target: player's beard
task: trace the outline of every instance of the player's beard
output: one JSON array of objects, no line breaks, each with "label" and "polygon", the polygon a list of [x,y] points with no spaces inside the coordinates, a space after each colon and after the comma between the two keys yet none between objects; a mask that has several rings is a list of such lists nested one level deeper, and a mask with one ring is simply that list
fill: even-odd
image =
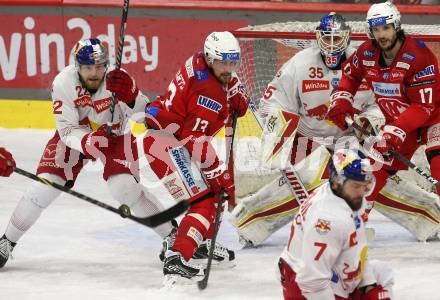
[{"label": "player's beard", "polygon": [[[391,51],[395,46],[398,40],[397,35],[394,35],[392,41],[391,41],[388,39],[379,39],[379,41],[376,41],[382,51]],[[390,41],[390,43],[386,43],[383,47],[381,41]],[[386,46],[387,44],[391,44],[387,46]]]},{"label": "player's beard", "polygon": [[358,197],[353,197],[349,195],[344,192],[343,184],[337,184],[337,187],[335,188],[333,187],[332,189],[335,194],[339,197],[344,199],[349,206],[353,211],[357,211],[361,208],[362,204],[363,198],[362,196]]},{"label": "player's beard", "polygon": [[99,79],[98,77],[94,78],[96,77],[92,78],[89,78],[85,80],[85,86],[87,90],[91,93],[95,93],[99,88],[103,80],[103,78]]},{"label": "player's beard", "polygon": [[226,84],[230,82],[232,78],[232,74],[229,72],[223,72],[225,73],[221,73],[218,77],[218,79],[222,84]]}]

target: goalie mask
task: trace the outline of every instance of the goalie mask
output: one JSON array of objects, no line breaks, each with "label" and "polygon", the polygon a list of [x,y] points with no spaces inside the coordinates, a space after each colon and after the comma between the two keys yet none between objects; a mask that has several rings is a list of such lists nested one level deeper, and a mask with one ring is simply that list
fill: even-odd
[{"label": "goalie mask", "polygon": [[343,185],[347,180],[362,181],[366,181],[370,182],[368,189],[369,193],[373,190],[375,182],[375,178],[373,174],[373,169],[369,159],[364,155],[361,151],[357,150],[339,149],[333,154],[332,158],[332,162],[330,164],[330,179],[334,182],[338,184]]},{"label": "goalie mask", "polygon": [[75,46],[74,53],[73,53],[75,61],[76,66],[79,67],[79,65],[86,65],[105,64],[107,67],[109,62],[107,50],[102,44],[100,40],[95,38],[90,39],[80,40]]},{"label": "goalie mask", "polygon": [[221,62],[228,63],[233,67],[233,72],[237,68],[240,60],[241,54],[239,43],[232,33],[226,31],[222,32],[213,32],[209,34],[205,41],[204,46],[204,54],[207,62],[210,67],[216,59]]},{"label": "goalie mask", "polygon": [[370,7],[367,13],[367,17],[366,19],[368,28],[367,32],[369,39],[374,39],[372,28],[378,26],[383,26],[389,24],[393,24],[396,31],[401,31],[401,23],[400,19],[401,17],[400,13],[394,4],[389,1],[386,2],[374,4]]},{"label": "goalie mask", "polygon": [[319,25],[316,29],[316,37],[318,45],[324,58],[324,61],[327,66],[332,69],[336,68],[340,63],[342,57],[350,42],[350,27],[346,23],[344,18],[336,13],[332,12],[321,19]]}]

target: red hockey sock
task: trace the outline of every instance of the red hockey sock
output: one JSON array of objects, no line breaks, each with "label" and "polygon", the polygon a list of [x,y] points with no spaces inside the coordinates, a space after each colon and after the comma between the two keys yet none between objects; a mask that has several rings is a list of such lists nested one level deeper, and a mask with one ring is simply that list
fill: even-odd
[{"label": "red hockey sock", "polygon": [[216,209],[213,203],[213,199],[211,198],[203,201],[192,206],[180,223],[177,234],[176,239],[172,248],[175,251],[180,252],[187,262],[192,256],[206,236],[208,230],[212,225],[214,220]]}]

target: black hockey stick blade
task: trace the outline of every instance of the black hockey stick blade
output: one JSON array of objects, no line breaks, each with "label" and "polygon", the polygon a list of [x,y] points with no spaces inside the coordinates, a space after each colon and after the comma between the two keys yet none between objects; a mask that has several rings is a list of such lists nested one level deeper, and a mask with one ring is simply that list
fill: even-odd
[{"label": "black hockey stick blade", "polygon": [[167,222],[168,222],[184,213],[190,207],[190,203],[185,200],[179,202],[175,205],[161,212],[151,216],[144,218],[140,218],[133,216],[126,217],[148,227],[155,227]]}]

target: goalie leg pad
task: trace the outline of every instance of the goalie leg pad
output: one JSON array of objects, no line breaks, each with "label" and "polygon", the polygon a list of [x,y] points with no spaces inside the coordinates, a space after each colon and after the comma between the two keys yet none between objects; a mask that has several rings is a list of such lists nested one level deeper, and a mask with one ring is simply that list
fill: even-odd
[{"label": "goalie leg pad", "polygon": [[377,196],[374,208],[381,213],[405,228],[415,236],[420,241],[424,241],[440,230],[440,208],[438,195],[434,193],[426,191],[412,182],[403,180],[399,176],[399,172],[397,174],[389,178],[386,185]]},{"label": "goalie leg pad", "polygon": [[291,191],[283,177],[277,178],[261,189],[255,194],[242,199],[232,212],[230,221],[237,229],[242,237],[246,240],[251,242],[255,246],[259,245],[273,233],[291,221],[298,210],[299,206]]}]

